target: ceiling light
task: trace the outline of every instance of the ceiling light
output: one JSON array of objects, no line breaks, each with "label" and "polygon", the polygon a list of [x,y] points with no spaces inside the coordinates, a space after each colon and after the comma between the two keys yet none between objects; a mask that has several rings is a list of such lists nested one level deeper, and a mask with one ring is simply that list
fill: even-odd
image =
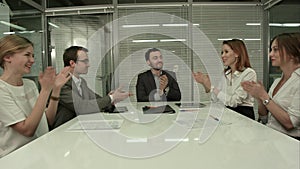
[{"label": "ceiling light", "polygon": [[216,40],[221,41],[225,41],[234,39],[238,39],[236,38],[219,38]]},{"label": "ceiling light", "polygon": [[283,23],[283,27],[300,27],[300,23]]},{"label": "ceiling light", "polygon": [[283,24],[279,23],[269,23],[269,26],[280,27],[300,27],[300,23],[281,23]]},{"label": "ceiling light", "polygon": [[281,27],[283,25],[279,23],[269,23],[269,26],[274,26]]},{"label": "ceiling light", "polygon": [[188,24],[162,24],[162,26],[171,27],[176,26],[177,27],[184,26],[188,26]]},{"label": "ceiling light", "polygon": [[33,31],[19,31],[18,33],[22,34],[29,33],[34,33],[36,31],[31,30]]},{"label": "ceiling light", "polygon": [[48,24],[56,28],[61,28],[59,26],[53,23],[49,22],[48,23]]},{"label": "ceiling light", "polygon": [[[145,27],[157,27],[161,26],[170,27],[181,27],[185,26],[184,27],[188,26],[188,24],[144,24],[142,25],[122,25],[123,28],[130,28]],[[201,24],[193,24],[193,26],[198,26]]]},{"label": "ceiling light", "polygon": [[132,40],[132,42],[137,43],[150,42],[158,42],[158,40]]},{"label": "ceiling light", "polygon": [[256,38],[246,38],[243,40],[248,41],[260,41],[262,39]]},{"label": "ceiling light", "polygon": [[11,34],[15,34],[15,32],[3,32],[3,34],[7,35]]},{"label": "ceiling light", "polygon": [[188,142],[189,140],[189,138],[167,138],[166,137],[165,142]]},{"label": "ceiling light", "polygon": [[158,24],[147,24],[143,25],[122,25],[123,28],[129,28],[142,27],[157,27],[161,25]]},{"label": "ceiling light", "polygon": [[186,39],[161,39],[160,42],[181,42],[186,41]]},{"label": "ceiling light", "polygon": [[247,26],[260,26],[262,24],[258,23],[246,23]]},{"label": "ceiling light", "polygon": [[27,29],[25,28],[14,24],[4,21],[0,21],[1,24],[14,28],[24,31]]},{"label": "ceiling light", "polygon": [[258,38],[244,38],[246,39],[238,38],[218,38],[220,39],[216,39],[220,41],[225,41],[235,39],[243,40],[250,41],[259,41],[262,39]]}]

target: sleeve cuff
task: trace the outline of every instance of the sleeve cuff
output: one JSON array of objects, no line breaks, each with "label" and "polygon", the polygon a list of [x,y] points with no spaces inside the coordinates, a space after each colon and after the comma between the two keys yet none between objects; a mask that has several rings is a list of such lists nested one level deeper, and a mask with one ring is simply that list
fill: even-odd
[{"label": "sleeve cuff", "polygon": [[211,86],[210,91],[210,93],[212,93],[214,89],[214,86]]},{"label": "sleeve cuff", "polygon": [[262,123],[262,124],[266,124],[268,121],[268,115],[261,116],[260,114],[258,121]]},{"label": "sleeve cuff", "polygon": [[226,99],[226,94],[224,92],[220,91],[217,96],[218,99],[224,103],[225,103]]},{"label": "sleeve cuff", "polygon": [[114,99],[112,95],[110,94],[109,93],[110,100],[111,98],[111,103],[115,102],[114,101]]}]

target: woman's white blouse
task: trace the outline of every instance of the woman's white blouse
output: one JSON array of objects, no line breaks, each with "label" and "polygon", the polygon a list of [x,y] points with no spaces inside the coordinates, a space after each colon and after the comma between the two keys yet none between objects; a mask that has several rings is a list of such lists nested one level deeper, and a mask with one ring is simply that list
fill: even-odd
[{"label": "woman's white blouse", "polygon": [[23,79],[23,86],[13,86],[9,84],[2,80],[0,80],[0,141],[0,158],[5,155],[22,146],[36,138],[48,132],[48,125],[45,113],[44,114],[33,137],[27,137],[19,133],[10,126],[26,119],[30,115],[38,97],[39,93],[37,89],[36,84],[32,81],[28,79]]},{"label": "woman's white blouse", "polygon": [[278,84],[282,77],[275,80],[272,85],[269,91],[269,95],[272,100],[287,112],[294,127],[294,129],[288,131],[273,117],[271,113],[269,115],[269,119],[267,125],[275,129],[291,136],[298,137],[300,137],[300,67],[293,72],[291,76],[279,90],[276,94],[276,95],[273,96],[273,92],[275,88]]},{"label": "woman's white blouse", "polygon": [[252,81],[256,82],[257,80],[257,76],[255,71],[251,68],[247,68],[243,71],[241,72],[239,71],[235,71],[232,75],[230,71],[225,72],[225,76],[222,76],[222,83],[220,83],[217,87],[220,91],[217,96],[212,92],[212,98],[214,101],[218,100],[222,102],[224,105],[232,107],[242,106],[246,106],[253,107],[254,103],[254,98],[243,89],[241,85],[241,82],[246,81]]}]

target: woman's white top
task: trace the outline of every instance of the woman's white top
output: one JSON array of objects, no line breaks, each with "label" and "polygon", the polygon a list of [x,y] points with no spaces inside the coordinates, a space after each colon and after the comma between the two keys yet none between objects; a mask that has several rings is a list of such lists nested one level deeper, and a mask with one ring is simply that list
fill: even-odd
[{"label": "woman's white top", "polygon": [[252,81],[256,82],[257,80],[257,76],[255,71],[251,68],[247,68],[243,71],[235,71],[232,75],[231,70],[229,70],[222,76],[222,80],[220,84],[217,87],[220,91],[217,96],[212,92],[212,98],[214,101],[218,100],[222,102],[225,106],[235,107],[240,106],[248,106],[253,107],[254,103],[254,98],[243,89],[241,85],[241,82],[246,81]]},{"label": "woman's white top", "polygon": [[23,86],[13,86],[0,79],[0,139],[0,157],[5,155],[22,146],[38,137],[48,132],[49,131],[46,117],[45,112],[33,137],[27,137],[19,133],[10,126],[26,119],[32,111],[38,97],[39,93],[35,83],[28,79],[23,79]]},{"label": "woman's white top", "polygon": [[278,91],[273,97],[273,91],[280,81],[282,77],[275,80],[272,85],[268,93],[270,97],[273,101],[287,112],[294,127],[295,128],[289,131],[288,131],[273,117],[271,113],[269,113],[269,119],[267,125],[274,129],[275,129],[284,133],[288,135],[296,137],[300,137],[300,67],[293,72],[291,76],[285,83]]}]

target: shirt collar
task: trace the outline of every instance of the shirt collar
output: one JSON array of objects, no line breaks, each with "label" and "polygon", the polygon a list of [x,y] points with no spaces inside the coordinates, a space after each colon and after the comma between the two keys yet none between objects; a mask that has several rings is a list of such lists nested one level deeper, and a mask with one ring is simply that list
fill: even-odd
[{"label": "shirt collar", "polygon": [[300,68],[297,69],[293,72],[299,76],[300,76]]},{"label": "shirt collar", "polygon": [[240,71],[235,71],[233,74],[233,76],[238,77],[240,76],[242,72]]},{"label": "shirt collar", "polygon": [[[239,71],[237,70],[231,75],[234,77],[239,77],[242,73],[242,72],[247,68],[243,69],[243,71]],[[231,69],[230,69],[225,72],[225,73],[227,76],[231,74]]]},{"label": "shirt collar", "polygon": [[[155,74],[154,75],[151,69],[151,72],[154,77],[160,77],[158,76]],[[163,70],[160,70],[160,75],[162,75],[164,73]]]},{"label": "shirt collar", "polygon": [[[292,76],[294,76],[294,74],[298,76],[300,76],[300,68],[298,68],[295,70],[294,71],[291,75]],[[281,79],[283,77],[283,73],[281,73]]]},{"label": "shirt collar", "polygon": [[78,78],[73,75],[72,78],[75,83],[76,84],[80,84],[81,82],[81,78]]}]

